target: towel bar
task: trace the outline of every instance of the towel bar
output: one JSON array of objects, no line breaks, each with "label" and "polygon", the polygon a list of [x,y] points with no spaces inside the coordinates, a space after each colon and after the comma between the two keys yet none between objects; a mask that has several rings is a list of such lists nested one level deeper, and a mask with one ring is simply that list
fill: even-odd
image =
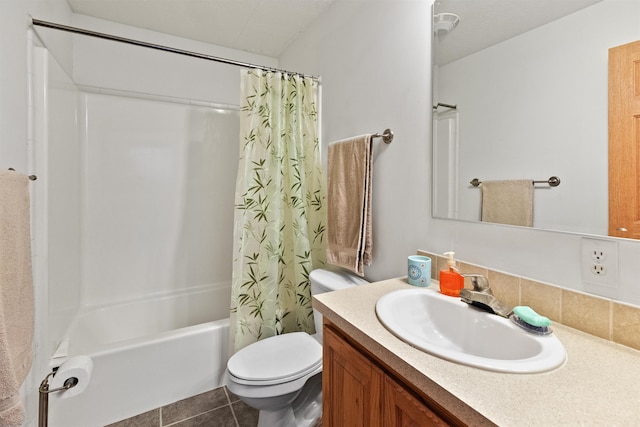
[{"label": "towel bar", "polygon": [[[37,180],[37,176],[35,175],[29,175],[28,178],[33,181]],[[8,168],[8,170],[12,171],[16,171],[15,170],[14,168]]]},{"label": "towel bar", "polygon": [[457,105],[442,103],[437,103],[437,104],[433,106],[433,110],[437,110],[439,107],[443,107],[451,109],[457,110]]},{"label": "towel bar", "polygon": [[388,144],[392,142],[394,135],[392,130],[388,128],[387,127],[382,134],[378,133],[373,134],[371,138],[377,138],[381,137],[386,144]]},{"label": "towel bar", "polygon": [[[552,187],[556,187],[560,185],[560,180],[561,179],[556,176],[552,176],[547,180],[536,180],[533,181],[532,180],[533,184],[540,183],[545,183]],[[474,178],[474,179],[470,181],[470,184],[475,187],[478,187],[482,182],[476,178]]]}]

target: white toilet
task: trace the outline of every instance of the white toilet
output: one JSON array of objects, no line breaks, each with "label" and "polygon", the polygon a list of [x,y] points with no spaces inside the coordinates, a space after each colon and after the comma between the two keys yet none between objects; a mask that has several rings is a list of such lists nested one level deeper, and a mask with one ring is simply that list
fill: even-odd
[{"label": "white toilet", "polygon": [[[226,384],[229,390],[247,404],[259,410],[259,418],[258,427],[306,427],[313,426],[321,415],[322,365],[322,317],[314,308],[314,317],[317,333],[312,336],[303,332],[285,334],[263,339],[240,350],[228,360],[226,375]],[[331,267],[327,269],[317,269],[310,272],[311,291],[313,295],[368,283],[367,281],[345,270]]]}]

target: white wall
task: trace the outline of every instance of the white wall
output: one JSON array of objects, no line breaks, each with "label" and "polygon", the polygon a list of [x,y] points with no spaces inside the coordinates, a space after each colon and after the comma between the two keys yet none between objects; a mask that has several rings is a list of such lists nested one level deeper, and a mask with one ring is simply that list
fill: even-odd
[{"label": "white wall", "polygon": [[27,100],[27,39],[28,17],[30,15],[66,23],[70,21],[71,14],[68,5],[65,0],[2,0],[0,4],[0,55],[2,59],[0,66],[0,168],[11,167],[24,171],[27,167]]},{"label": "white wall", "polygon": [[[569,288],[607,296],[640,305],[640,243],[617,238],[619,253],[619,287],[615,289],[592,286],[582,282],[580,271],[580,247],[582,235],[504,226],[432,219],[430,208],[431,189],[430,142],[431,117],[430,52],[431,1],[338,1],[296,41],[280,59],[283,67],[323,75],[323,143],[359,133],[376,131],[387,126],[393,127],[399,137],[389,146],[376,149],[378,153],[374,169],[374,230],[375,234],[374,265],[366,270],[368,278],[377,279],[406,274],[406,255],[420,248],[440,253],[453,249],[462,260]],[[640,12],[631,16],[640,28]]]},{"label": "white wall", "polygon": [[458,105],[459,118],[459,219],[480,221],[481,191],[469,185],[469,180],[528,179],[543,180],[555,175],[561,178],[561,186],[551,189],[545,185],[537,185],[534,194],[534,227],[606,235],[608,231],[607,146],[607,48],[640,39],[637,1],[607,0],[441,67],[438,72],[439,101]]},{"label": "white wall", "polygon": [[322,76],[322,141],[325,157],[328,142],[365,133],[381,132],[389,127],[396,133],[393,142],[387,146],[378,138],[374,146],[373,187],[373,265],[364,269],[366,278],[370,280],[406,275],[406,257],[425,245],[430,207],[429,192],[430,174],[429,158],[430,146],[430,2],[422,0],[337,1],[280,57],[280,64],[285,68]]}]

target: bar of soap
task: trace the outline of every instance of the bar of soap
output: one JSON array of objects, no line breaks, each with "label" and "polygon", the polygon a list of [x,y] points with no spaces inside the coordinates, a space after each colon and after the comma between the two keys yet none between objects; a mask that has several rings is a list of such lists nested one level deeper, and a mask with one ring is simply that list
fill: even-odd
[{"label": "bar of soap", "polygon": [[531,307],[527,306],[518,306],[513,309],[514,313],[523,321],[530,325],[538,327],[546,327],[551,325],[551,321],[547,317],[540,315],[534,311]]}]

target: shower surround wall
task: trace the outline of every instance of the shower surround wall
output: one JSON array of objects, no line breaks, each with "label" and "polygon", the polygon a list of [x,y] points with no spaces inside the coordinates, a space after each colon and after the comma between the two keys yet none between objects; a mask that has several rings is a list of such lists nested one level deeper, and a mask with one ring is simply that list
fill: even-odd
[{"label": "shower surround wall", "polygon": [[[100,93],[86,94],[86,121],[85,185],[86,203],[84,243],[86,258],[81,303],[94,305],[202,284],[230,281],[233,200],[238,144],[237,113],[207,108],[212,103],[237,106],[239,102],[239,68],[213,62],[85,36],[73,36],[73,81],[83,89],[100,88]],[[191,41],[76,14],[72,25],[183,49],[255,63],[278,64],[274,59]],[[121,93],[140,94],[141,98],[135,99],[116,95]],[[236,122],[233,128],[220,127],[232,117]],[[212,138],[228,141],[212,143]],[[173,100],[187,103],[166,102]]]},{"label": "shower surround wall", "polygon": [[[43,273],[49,293],[48,350],[53,368],[69,357],[90,355],[95,363],[90,385],[81,395],[68,400],[56,395],[51,397],[49,419],[52,425],[104,425],[220,386],[226,362],[231,267],[234,182],[238,152],[239,116],[237,107],[211,105],[111,90],[79,90],[45,48],[35,48],[33,73],[36,128],[35,161],[42,185],[35,192],[38,243],[36,255],[43,254],[47,261]],[[151,387],[154,393],[146,392],[140,387]],[[122,391],[122,382],[132,382]]]},{"label": "shower surround wall", "polygon": [[[35,202],[41,210],[34,220],[47,237],[48,244],[37,246],[42,264],[38,267],[48,290],[50,331],[48,351],[61,340],[61,336],[80,306],[94,306],[207,284],[230,281],[231,226],[238,143],[237,107],[225,108],[239,103],[239,68],[209,61],[78,35],[71,36],[73,64],[69,64],[67,46],[60,43],[61,31],[39,28],[36,37],[53,50],[49,58],[40,58],[46,65],[49,81],[46,94],[41,90],[40,97],[47,97],[48,109],[34,108],[46,123],[35,145],[34,162],[43,179],[38,184]],[[74,15],[71,25],[217,56],[225,56],[242,61],[277,66],[275,59],[205,44],[80,15]]]},{"label": "shower surround wall", "polygon": [[[74,65],[61,66],[55,59],[67,57],[53,45],[53,52],[35,46],[30,55],[34,60],[29,69],[33,92],[35,134],[32,154],[34,171],[40,176],[34,191],[34,253],[37,290],[49,303],[39,323],[47,332],[46,361],[40,359],[38,381],[50,370],[48,358],[58,352],[50,364],[55,367],[81,347],[85,353],[95,355],[94,372],[102,378],[113,378],[104,368],[131,359],[129,352],[134,338],[145,348],[175,336],[172,346],[157,351],[164,355],[187,351],[179,339],[193,340],[195,331],[214,331],[215,337],[199,341],[218,347],[207,349],[197,341],[190,354],[213,355],[198,367],[189,362],[189,373],[199,378],[187,384],[157,390],[149,396],[160,398],[137,406],[135,397],[129,397],[126,405],[101,397],[99,402],[83,402],[90,420],[93,409],[106,401],[127,412],[108,410],[108,417],[129,416],[200,392],[219,386],[227,355],[226,337],[231,270],[233,204],[238,152],[239,118],[239,68],[80,36],[73,36]],[[223,49],[79,16],[78,26],[245,61],[277,66],[275,60]],[[104,312],[121,310],[122,303],[143,305],[146,310],[133,313],[129,320],[136,330],[151,330],[160,323],[178,331],[156,331],[148,339],[130,336],[134,328],[125,326],[125,335],[100,327],[125,323],[104,319]],[[108,348],[67,340],[69,331],[76,331],[86,313],[99,313],[105,323],[95,322],[96,328],[83,335],[108,340]],[[136,373],[150,371],[157,375],[175,364],[151,357],[135,369]],[[75,416],[52,398],[52,416],[59,420]],[[184,295],[206,295],[213,298],[208,304],[203,298],[180,305]],[[153,300],[163,303],[152,305],[169,308],[155,313],[147,310]],[[45,47],[52,30],[37,33]],[[101,364],[105,352],[116,357]],[[147,393],[139,388],[137,396]]]},{"label": "shower surround wall", "polygon": [[32,208],[34,244],[34,277],[36,298],[46,300],[46,305],[36,312],[36,322],[48,330],[40,336],[47,336],[46,346],[41,344],[40,348],[44,347],[47,361],[59,345],[66,330],[79,310],[81,303],[81,242],[82,202],[81,197],[83,152],[78,121],[81,117],[81,93],[64,71],[44,48],[34,48],[33,55],[32,80],[35,130],[34,135],[33,163],[38,175],[37,185],[32,186]]},{"label": "shower surround wall", "polygon": [[84,176],[84,200],[85,204],[83,242],[84,250],[83,305],[99,305],[202,285],[230,282],[234,187],[238,150],[239,116],[237,110],[205,107],[184,104],[85,92],[83,96],[86,120]]}]

